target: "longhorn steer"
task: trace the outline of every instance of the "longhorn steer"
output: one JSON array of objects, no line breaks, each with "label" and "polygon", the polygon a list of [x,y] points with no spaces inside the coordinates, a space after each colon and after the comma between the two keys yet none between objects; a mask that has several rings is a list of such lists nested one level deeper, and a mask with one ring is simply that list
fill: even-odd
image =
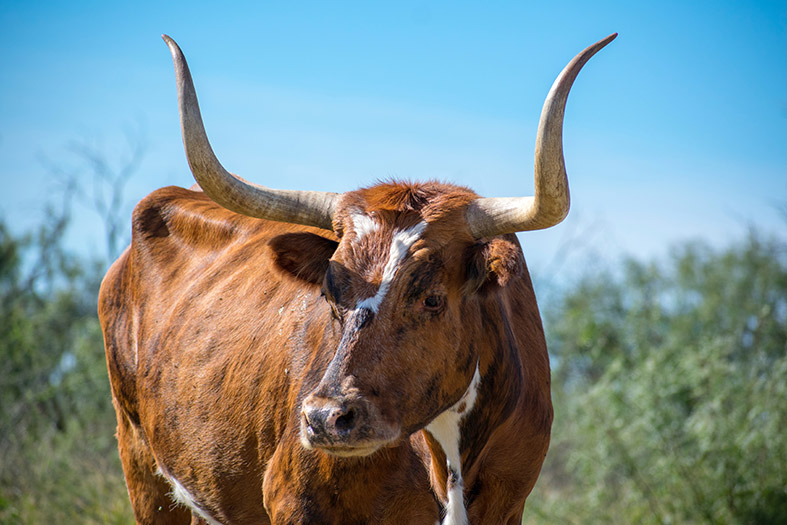
[{"label": "longhorn steer", "polygon": [[482,199],[468,189],[446,184],[385,183],[344,194],[274,190],[249,183],[225,171],[214,155],[204,131],[190,74],[180,48],[165,35],[175,63],[184,142],[190,167],[204,193],[168,186],[145,197],[134,210],[132,244],[108,271],[100,291],[99,308],[118,429],[119,452],[137,522],[282,523],[519,523],[526,499],[536,481],[548,446],[552,418],[549,365],[539,313],[522,252],[513,232],[553,226],[568,213],[568,186],[562,156],[562,119],[569,88],[584,62],[616,36],[612,35],[580,53],[559,76],[544,105],[536,146],[536,197]]}]

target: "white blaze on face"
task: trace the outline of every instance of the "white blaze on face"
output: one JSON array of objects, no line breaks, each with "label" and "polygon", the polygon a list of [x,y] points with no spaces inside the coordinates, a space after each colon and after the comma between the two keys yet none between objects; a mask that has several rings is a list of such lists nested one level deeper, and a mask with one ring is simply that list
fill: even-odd
[{"label": "white blaze on face", "polygon": [[415,225],[404,230],[396,230],[393,235],[389,251],[389,257],[384,268],[381,283],[375,295],[371,297],[361,300],[356,306],[356,308],[366,308],[376,313],[389,288],[392,281],[400,265],[407,255],[411,247],[420,237],[426,227],[427,223],[422,221]]},{"label": "white blaze on face", "polygon": [[356,235],[356,242],[361,240],[364,237],[380,229],[378,223],[368,215],[359,212],[355,212],[350,215],[353,226],[353,229]]},{"label": "white blaze on face", "polygon": [[479,365],[477,365],[473,378],[465,393],[458,402],[437,417],[425,428],[441,446],[446,456],[447,476],[447,497],[446,514],[441,525],[468,525],[467,511],[464,504],[462,472],[461,467],[461,457],[459,448],[461,436],[460,424],[462,419],[471,412],[476,400],[480,378]]}]

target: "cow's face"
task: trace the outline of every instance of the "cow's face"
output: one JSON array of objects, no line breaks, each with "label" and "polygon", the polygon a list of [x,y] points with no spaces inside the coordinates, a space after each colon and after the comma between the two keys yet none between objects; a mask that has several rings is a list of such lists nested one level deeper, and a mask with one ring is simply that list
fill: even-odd
[{"label": "cow's face", "polygon": [[367,455],[420,429],[458,400],[469,386],[479,362],[478,348],[473,344],[481,319],[476,298],[522,269],[521,251],[514,241],[498,239],[486,244],[474,241],[463,225],[462,206],[475,196],[469,191],[451,186],[433,185],[419,186],[385,185],[348,195],[339,214],[336,230],[341,239],[322,273],[322,293],[342,336],[318,386],[303,399],[301,414],[301,439],[304,445],[339,455]]}]

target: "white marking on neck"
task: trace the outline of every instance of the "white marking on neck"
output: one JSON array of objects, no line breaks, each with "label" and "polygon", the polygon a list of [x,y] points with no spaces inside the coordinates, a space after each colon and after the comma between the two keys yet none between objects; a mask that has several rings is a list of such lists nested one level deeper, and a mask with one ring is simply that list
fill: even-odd
[{"label": "white marking on neck", "polygon": [[460,425],[462,419],[471,412],[477,397],[478,387],[480,383],[480,375],[478,363],[473,378],[466,391],[457,403],[442,413],[425,428],[441,446],[446,456],[447,476],[447,485],[446,489],[448,500],[446,507],[446,514],[441,525],[468,525],[467,511],[464,504],[463,485],[461,466],[461,456],[459,448],[461,436]]},{"label": "white marking on neck", "polygon": [[189,510],[194,514],[202,518],[210,525],[222,525],[218,521],[208,514],[206,510],[200,505],[199,505],[194,497],[176,478],[166,471],[159,465],[157,469],[156,473],[168,481],[172,488],[170,495],[174,502],[183,506]]},{"label": "white marking on neck", "polygon": [[361,308],[366,308],[376,313],[381,303],[387,292],[399,266],[406,256],[411,246],[419,239],[427,224],[422,221],[415,225],[404,230],[395,231],[391,243],[389,254],[389,258],[384,268],[381,283],[375,295],[357,302],[356,309]]},{"label": "white marking on neck", "polygon": [[351,213],[350,217],[353,225],[353,229],[356,235],[356,241],[360,241],[365,236],[378,230],[379,228],[379,224],[369,216],[358,211]]}]

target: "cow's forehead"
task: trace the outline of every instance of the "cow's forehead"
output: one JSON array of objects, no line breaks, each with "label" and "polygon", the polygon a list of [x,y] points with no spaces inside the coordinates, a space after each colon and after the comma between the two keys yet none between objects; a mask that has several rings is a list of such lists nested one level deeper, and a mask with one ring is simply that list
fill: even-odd
[{"label": "cow's forehead", "polygon": [[430,224],[442,222],[452,216],[463,215],[463,211],[469,203],[479,196],[465,187],[435,182],[418,183],[402,182],[388,182],[346,193],[342,197],[337,207],[334,226],[339,236],[343,236],[346,230],[353,229],[364,234],[386,225],[394,229],[403,229],[409,227],[422,220]]},{"label": "cow's forehead", "polygon": [[471,190],[453,185],[432,182],[428,183],[386,183],[344,194],[335,218],[340,245],[333,258],[366,282],[376,286],[391,285],[402,266],[417,260],[429,261],[455,246],[460,248],[472,242],[464,217],[464,210],[468,203],[477,197]]},{"label": "cow's forehead", "polygon": [[428,226],[427,222],[412,214],[404,220],[395,216],[386,217],[378,213],[368,213],[356,208],[349,213],[348,225],[336,255],[342,259],[344,264],[357,272],[369,282],[391,281],[400,266],[417,250],[423,252],[429,249],[431,244],[427,236]]}]

